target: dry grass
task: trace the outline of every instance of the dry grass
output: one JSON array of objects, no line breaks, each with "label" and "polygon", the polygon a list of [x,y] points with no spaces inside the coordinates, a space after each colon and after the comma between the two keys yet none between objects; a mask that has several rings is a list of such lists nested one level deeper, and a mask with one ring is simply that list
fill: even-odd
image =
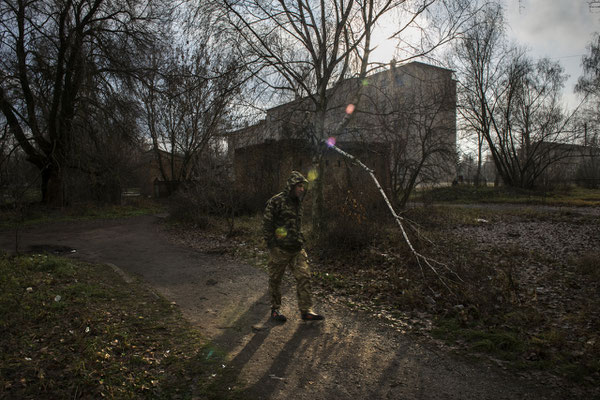
[{"label": "dry grass", "polygon": [[0,366],[0,398],[26,399],[171,398],[206,398],[217,399],[236,398],[228,388],[232,386],[227,369],[222,369],[222,361],[210,346],[182,317],[178,308],[139,283],[126,284],[110,267],[80,263],[72,260],[37,254],[13,258],[5,256],[0,257]]}]

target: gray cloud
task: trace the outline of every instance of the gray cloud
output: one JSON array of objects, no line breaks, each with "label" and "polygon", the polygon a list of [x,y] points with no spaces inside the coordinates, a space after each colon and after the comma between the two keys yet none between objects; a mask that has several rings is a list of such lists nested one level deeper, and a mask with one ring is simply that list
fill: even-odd
[{"label": "gray cloud", "polygon": [[589,8],[587,0],[521,0],[522,7],[519,11],[519,0],[505,0],[506,15],[509,26],[508,32],[510,39],[514,40],[530,49],[531,56],[535,58],[547,57],[560,61],[570,77],[566,84],[565,94],[570,105],[574,104],[575,98],[572,94],[573,88],[578,78],[581,74],[581,55],[588,53],[586,48],[592,37],[592,33],[600,30],[600,13],[592,13]]}]

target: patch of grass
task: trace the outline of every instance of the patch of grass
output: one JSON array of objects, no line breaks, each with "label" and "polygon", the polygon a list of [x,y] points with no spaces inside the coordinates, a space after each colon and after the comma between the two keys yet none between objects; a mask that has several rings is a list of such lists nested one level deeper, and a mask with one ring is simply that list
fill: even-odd
[{"label": "patch of grass", "polygon": [[494,187],[484,186],[478,187],[466,185],[441,187],[415,192],[414,201],[435,202],[466,203],[479,202],[507,202],[508,199],[524,199],[529,198],[537,192],[533,192],[504,186],[498,187]]},{"label": "patch of grass", "polygon": [[592,374],[600,371],[600,364],[597,360],[593,365],[589,365],[583,364],[579,362],[566,362],[561,364],[558,368],[558,373],[562,375],[575,382],[582,383],[586,377],[588,377]]},{"label": "patch of grass", "polygon": [[[547,211],[534,205],[525,205],[521,207],[491,207],[472,205],[451,205],[442,203],[431,206],[413,208],[405,211],[402,216],[417,223],[420,227],[429,231],[443,230],[457,226],[491,226],[500,222],[508,223],[515,222],[542,222],[576,224],[596,224],[598,220],[597,216],[569,210]],[[394,226],[392,232],[398,229]]]},{"label": "patch of grass", "polygon": [[59,222],[81,220],[110,219],[125,218],[159,213],[165,211],[165,207],[161,204],[150,200],[144,200],[133,204],[119,206],[113,205],[106,205],[84,204],[62,209],[50,209],[41,205],[34,205],[28,206],[19,211],[8,209],[0,210],[0,228],[13,228],[19,226],[27,226],[53,222]]},{"label": "patch of grass", "polygon": [[[432,230],[458,225],[475,225],[483,223],[481,220],[492,222],[500,218],[498,211],[490,209],[460,207],[444,205],[437,205],[433,206],[421,207],[407,210],[402,216],[412,221],[418,221],[419,226],[425,229]],[[393,227],[392,232],[397,236],[397,228]]]},{"label": "patch of grass", "polygon": [[510,325],[508,326],[522,327],[539,326],[544,323],[544,316],[537,310],[533,308],[527,308],[523,307],[523,308],[513,310],[508,312],[502,316],[503,323]]},{"label": "patch of grass", "polygon": [[525,334],[514,330],[468,325],[456,318],[440,318],[431,332],[433,337],[444,340],[451,343],[460,344],[464,350],[485,353],[507,362],[507,366],[517,369],[537,369],[550,370],[575,382],[584,382],[600,371],[600,362],[592,355],[587,356],[583,354],[576,356],[569,352],[566,341],[567,336],[565,332],[554,328],[543,331],[537,335],[529,337]]},{"label": "patch of grass", "polygon": [[571,187],[561,190],[557,190],[553,191],[548,195],[549,201],[552,204],[569,206],[567,205],[576,206],[596,206],[600,205],[600,189],[592,189],[579,187]]},{"label": "patch of grass", "polygon": [[[231,236],[241,236],[245,238],[250,238],[262,243],[262,213],[257,213],[257,214],[237,216],[234,221],[234,229]],[[228,228],[228,226],[222,226],[222,230],[225,232]]]},{"label": "patch of grass", "polygon": [[17,257],[0,256],[0,387],[4,398],[138,398],[167,399],[178,398],[235,399],[244,397],[235,387],[234,370],[226,366],[224,355],[215,350],[182,317],[179,308],[138,283],[127,284],[108,266],[86,264],[43,254]]},{"label": "patch of grass", "polygon": [[437,338],[455,342],[463,342],[473,351],[486,353],[504,360],[514,360],[518,358],[526,347],[526,341],[516,332],[498,329],[485,329],[474,327],[465,326],[459,322],[456,318],[445,318],[437,321],[437,325],[432,331],[432,335]]},{"label": "patch of grass", "polygon": [[332,288],[337,289],[343,289],[348,285],[344,278],[343,274],[336,273],[322,272],[318,271],[320,272],[315,272],[314,277],[319,280],[319,281],[323,286]]},{"label": "patch of grass", "polygon": [[532,337],[530,340],[531,345],[535,346],[546,347],[559,347],[563,345],[566,337],[565,333],[555,328],[553,328],[542,332],[536,336]]},{"label": "patch of grass", "polygon": [[537,204],[561,206],[600,206],[600,189],[589,189],[577,187],[571,187],[559,189],[547,190],[527,190],[502,186],[503,187],[477,187],[465,185],[464,186],[442,187],[419,192],[415,194],[414,201],[453,203],[461,204],[468,203],[505,203],[528,204]]},{"label": "patch of grass", "polygon": [[582,275],[595,282],[600,282],[600,250],[595,252],[588,252],[580,255],[572,260],[571,261],[575,267],[577,273]]},{"label": "patch of grass", "polygon": [[147,202],[146,203],[133,205],[111,206],[94,207],[94,206],[76,208],[71,212],[71,216],[75,218],[103,219],[122,218],[165,212],[165,207],[159,203]]},{"label": "patch of grass", "polygon": [[508,359],[518,356],[524,347],[524,344],[515,333],[504,331],[496,331],[488,332],[484,331],[472,330],[473,331],[467,331],[466,339],[471,343],[471,348],[477,351],[481,351],[494,354],[499,354]]}]

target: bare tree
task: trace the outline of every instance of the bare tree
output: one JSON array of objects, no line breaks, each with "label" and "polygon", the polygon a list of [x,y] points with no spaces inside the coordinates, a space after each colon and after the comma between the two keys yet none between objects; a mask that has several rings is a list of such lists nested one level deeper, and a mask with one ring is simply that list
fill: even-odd
[{"label": "bare tree", "polygon": [[164,13],[158,0],[137,0],[124,2],[113,0],[68,0],[59,2],[46,0],[1,0],[0,5],[0,54],[0,108],[7,121],[11,131],[28,158],[42,173],[41,188],[44,201],[49,204],[61,205],[65,202],[64,184],[67,168],[72,166],[74,138],[80,134],[74,127],[79,119],[86,118],[81,109],[83,104],[94,105],[88,95],[100,90],[119,91],[119,83],[136,75],[141,69],[138,56],[154,40],[159,29],[158,20]]},{"label": "bare tree", "polygon": [[455,55],[453,66],[459,79],[458,89],[460,122],[461,130],[466,133],[467,137],[473,137],[476,143],[477,157],[477,168],[474,180],[474,185],[479,186],[482,169],[484,144],[487,137],[491,137],[492,123],[492,118],[496,105],[493,98],[493,93],[502,73],[502,69],[505,53],[504,23],[502,7],[498,4],[491,3],[477,13],[475,17],[469,22],[469,28],[456,44],[454,49]]},{"label": "bare tree", "polygon": [[581,113],[578,116],[578,125],[582,133],[582,141],[584,154],[584,158],[577,171],[577,181],[585,186],[596,188],[600,186],[600,72],[600,34],[596,32],[592,37],[588,49],[589,53],[584,55],[582,59],[583,74],[579,77],[578,82],[575,88],[575,92],[580,94],[583,98],[583,105]]},{"label": "bare tree", "polygon": [[158,160],[161,173],[165,181],[187,181],[202,167],[201,158],[216,145],[216,141],[226,125],[231,103],[238,93],[245,76],[240,70],[237,62],[225,48],[223,42],[210,39],[214,32],[209,24],[206,29],[203,41],[185,49],[180,47],[172,51],[164,51],[162,55],[155,55],[156,71],[138,90],[143,102],[145,124],[152,140],[154,152]]},{"label": "bare tree", "polygon": [[[596,106],[600,106],[600,33],[595,33],[588,47],[590,53],[582,57],[583,75],[579,79],[576,88],[576,92],[595,96],[598,102]],[[600,113],[600,109],[596,110]]]},{"label": "bare tree", "polygon": [[[402,81],[395,89],[390,89],[389,84],[377,85],[372,83],[364,92],[361,107],[361,119],[357,117],[353,126],[360,131],[390,145],[391,150],[389,172],[393,205],[403,209],[416,185],[450,182],[455,178],[456,154],[456,85],[450,70],[434,68],[406,66],[402,68],[392,68],[387,74],[390,81]],[[361,125],[356,126],[360,119]]]},{"label": "bare tree", "polygon": [[24,189],[31,180],[35,179],[35,174],[33,170],[26,165],[26,159],[25,155],[20,149],[14,138],[9,133],[6,124],[0,136],[0,206],[14,206],[24,198],[26,194]]},{"label": "bare tree", "polygon": [[27,162],[26,156],[17,143],[13,136],[9,134],[6,124],[0,137],[0,205],[3,215],[14,227],[15,247],[15,252],[19,253],[21,230],[32,201],[33,186],[38,182],[40,177],[33,165]]},{"label": "bare tree", "polygon": [[132,90],[123,87],[119,93],[103,92],[89,93],[87,97],[94,100],[92,106],[88,106],[88,102],[80,106],[81,111],[87,117],[75,119],[73,127],[79,134],[74,137],[71,146],[73,150],[68,166],[67,187],[69,196],[73,201],[82,200],[91,200],[116,204],[121,203],[121,194],[124,188],[134,186],[136,168],[139,162],[136,156],[143,145],[139,117],[141,110]]},{"label": "bare tree", "polygon": [[8,124],[4,121],[2,121],[2,127],[0,131],[0,182],[4,181],[3,177],[6,172],[5,164],[9,158],[12,151],[11,146],[12,148],[10,141],[11,137],[8,130]]},{"label": "bare tree", "polygon": [[[396,28],[390,35],[408,47],[399,62],[427,54],[456,35],[464,19],[465,2],[460,1],[348,0],[291,1],[225,0],[225,10],[232,26],[245,41],[248,51],[257,61],[253,66],[258,77],[265,85],[298,101],[301,114],[310,113],[309,129],[305,130],[313,147],[314,192],[313,201],[313,227],[315,232],[320,232],[324,221],[323,180],[325,171],[323,156],[325,149],[324,140],[340,131],[352,117],[350,113],[333,125],[327,125],[327,114],[332,106],[329,101],[335,94],[339,83],[350,77],[357,77],[361,81],[373,68],[370,58],[374,45],[372,38],[383,18],[394,13]],[[360,90],[347,96],[347,104],[359,104]],[[422,26],[436,17],[444,23]],[[409,40],[409,32],[419,32],[415,41]],[[441,28],[441,33],[433,27]]]},{"label": "bare tree", "polygon": [[577,131],[572,128],[572,115],[566,115],[560,103],[560,93],[566,78],[563,68],[557,63],[544,58],[534,63],[521,52],[515,52],[503,73],[503,77],[494,95],[498,105],[492,117],[492,130],[486,140],[496,167],[505,184],[523,188],[532,188],[539,184],[539,180],[550,167],[563,159],[574,156],[569,151],[565,151],[562,144],[567,143],[575,143],[578,138]]},{"label": "bare tree", "polygon": [[458,184],[462,182],[463,180],[469,183],[474,182],[477,172],[478,167],[477,162],[471,153],[462,153],[459,157],[457,165],[457,179],[454,183]]},{"label": "bare tree", "polygon": [[575,90],[579,94],[583,95],[585,107],[583,114],[584,136],[585,145],[589,141],[585,140],[591,137],[600,130],[600,34],[595,33],[588,47],[590,53],[583,56],[582,60],[583,74],[578,80]]},{"label": "bare tree", "polygon": [[456,68],[459,76],[460,110],[464,128],[477,134],[478,167],[477,177],[481,176],[481,169],[484,144],[490,152],[497,171],[506,185],[527,188],[532,188],[539,184],[540,180],[552,165],[573,155],[561,145],[576,142],[578,135],[574,125],[573,113],[568,115],[561,106],[560,93],[566,77],[560,64],[546,59],[535,62],[525,55],[525,51],[516,47],[507,47],[504,42],[502,9],[498,4],[487,7],[474,21],[471,28],[456,47]]}]

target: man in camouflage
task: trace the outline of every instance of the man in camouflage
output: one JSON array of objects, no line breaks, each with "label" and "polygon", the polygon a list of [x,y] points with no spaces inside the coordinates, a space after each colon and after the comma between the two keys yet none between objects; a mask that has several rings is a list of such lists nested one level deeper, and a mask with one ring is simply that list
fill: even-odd
[{"label": "man in camouflage", "polygon": [[296,281],[298,304],[302,320],[320,320],[325,319],[320,315],[315,313],[312,309],[312,300],[310,284],[310,270],[307,254],[303,248],[304,244],[304,239],[301,229],[301,219],[302,215],[301,204],[305,191],[304,185],[308,182],[300,172],[293,171],[287,182],[284,190],[274,196],[267,202],[263,222],[263,235],[270,253],[268,265],[269,279],[269,290],[271,298],[271,318],[276,321],[284,322],[288,319],[280,313],[281,301],[281,293],[280,286],[285,270],[288,265]]}]

